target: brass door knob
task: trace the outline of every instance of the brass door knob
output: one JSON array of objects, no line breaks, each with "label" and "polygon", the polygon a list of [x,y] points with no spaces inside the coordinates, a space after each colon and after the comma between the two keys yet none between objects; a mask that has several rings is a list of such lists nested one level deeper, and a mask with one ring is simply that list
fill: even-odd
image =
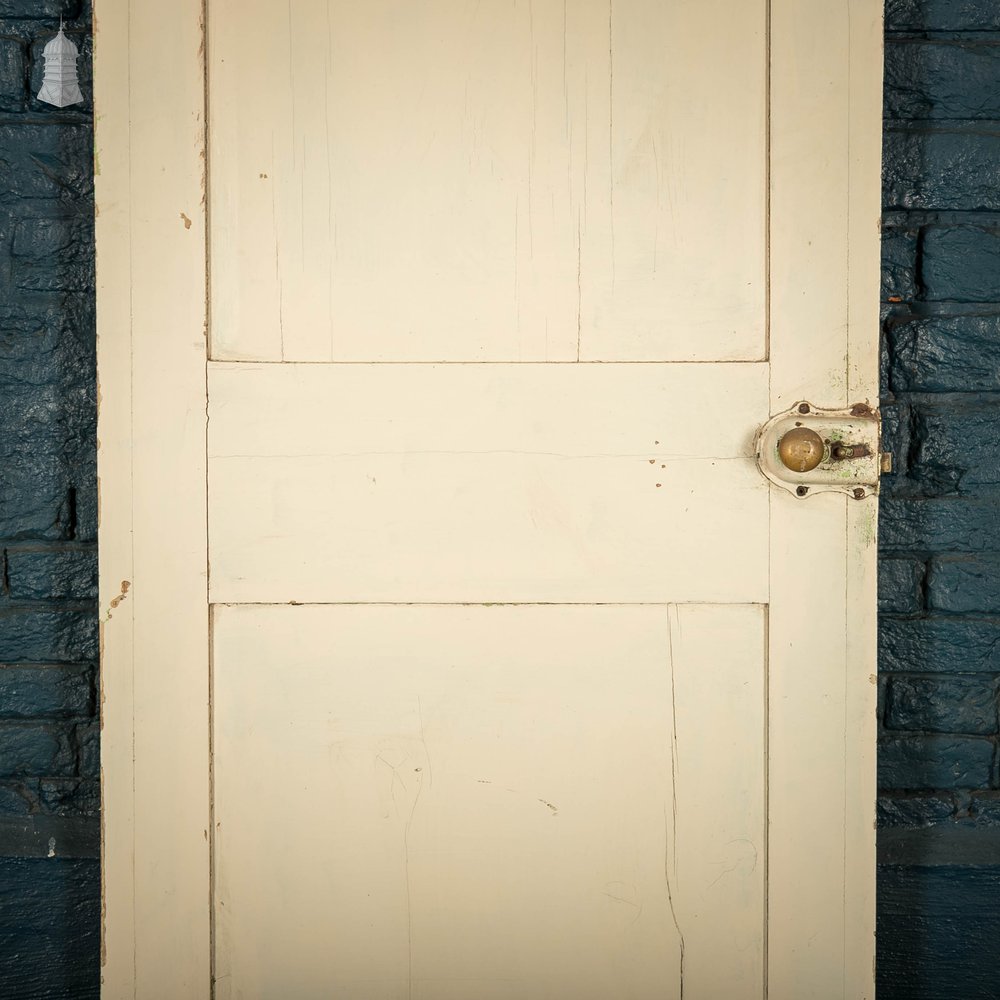
[{"label": "brass door knob", "polygon": [[824,458],[825,448],[823,440],[816,432],[806,427],[795,427],[783,435],[778,444],[779,457],[787,468],[798,473],[806,473],[816,468]]}]

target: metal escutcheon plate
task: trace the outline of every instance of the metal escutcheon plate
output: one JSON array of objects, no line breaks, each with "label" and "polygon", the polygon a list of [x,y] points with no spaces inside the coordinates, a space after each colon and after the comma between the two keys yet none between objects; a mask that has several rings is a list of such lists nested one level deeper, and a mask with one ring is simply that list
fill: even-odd
[{"label": "metal escutcheon plate", "polygon": [[[845,409],[823,409],[803,400],[786,412],[775,415],[760,429],[755,440],[756,460],[763,475],[776,486],[800,498],[823,492],[840,492],[859,500],[877,493],[882,464],[880,450],[880,417],[878,411],[864,402]],[[790,448],[780,449],[781,440],[790,432],[801,434],[801,429],[812,431],[823,441],[824,454],[816,466],[805,472],[789,468],[782,459],[782,452],[789,453]]]}]

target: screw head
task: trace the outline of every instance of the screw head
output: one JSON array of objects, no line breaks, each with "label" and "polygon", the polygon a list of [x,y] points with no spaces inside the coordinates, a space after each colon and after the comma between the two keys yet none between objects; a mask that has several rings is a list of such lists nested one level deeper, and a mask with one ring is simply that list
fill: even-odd
[{"label": "screw head", "polygon": [[809,486],[801,485],[796,488],[796,495],[800,497],[806,496],[809,490]]}]

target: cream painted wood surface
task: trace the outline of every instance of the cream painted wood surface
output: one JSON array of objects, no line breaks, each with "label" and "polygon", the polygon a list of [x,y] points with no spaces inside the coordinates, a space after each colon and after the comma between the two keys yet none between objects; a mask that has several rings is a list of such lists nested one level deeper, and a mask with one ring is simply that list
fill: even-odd
[{"label": "cream painted wood surface", "polygon": [[98,192],[105,868],[105,998],[606,998],[873,998],[875,503],[826,494],[802,501],[766,486],[749,447],[759,424],[803,397],[828,407],[876,398],[881,36],[879,0],[827,5],[781,0],[531,0],[515,3],[212,0],[179,6],[167,27],[135,0],[103,0],[97,11]]},{"label": "cream painted wood surface", "polygon": [[200,0],[177,0],[167,17],[147,3],[101,0],[95,5],[96,202],[99,419],[98,425],[103,888],[102,996],[176,999],[209,996],[211,915],[208,900],[210,800],[209,787],[208,641],[205,408],[206,284],[204,193],[204,83]]},{"label": "cream painted wood surface", "polygon": [[215,359],[393,361],[754,360],[765,358],[766,144],[766,0],[655,3],[609,0],[480,0],[367,0],[363,2],[215,0],[211,1],[212,351]]},{"label": "cream painted wood surface", "polygon": [[[675,601],[764,602],[767,594],[767,485],[753,465],[750,430],[767,406],[767,365],[261,365],[212,364],[210,374],[210,517],[213,602],[423,601],[428,602],[652,602]],[[691,531],[692,516],[706,529]]]},{"label": "cream painted wood surface", "polygon": [[[874,990],[875,609],[876,503],[831,497],[799,504],[788,494],[772,492],[770,530],[768,985],[770,996],[782,998],[870,997]],[[877,1],[849,0],[822,26],[812,21],[816,7],[793,0],[771,0],[770,356],[772,413],[784,410],[800,399],[825,398],[834,406],[877,398],[880,183],[882,7]]]},{"label": "cream painted wood surface", "polygon": [[[354,999],[572,998],[661,997],[683,978],[687,997],[760,998],[764,979],[764,675],[765,609],[760,606],[480,607],[217,606],[214,635],[219,998],[292,996]],[[261,787],[274,822],[261,819]]]}]

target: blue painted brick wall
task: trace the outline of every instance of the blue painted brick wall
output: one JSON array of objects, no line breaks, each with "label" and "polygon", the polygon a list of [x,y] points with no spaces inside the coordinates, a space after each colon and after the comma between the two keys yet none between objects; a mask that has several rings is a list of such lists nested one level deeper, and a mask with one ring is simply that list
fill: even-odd
[{"label": "blue painted brick wall", "polygon": [[884,480],[880,527],[879,648],[880,672],[878,982],[880,1000],[933,1000],[1000,996],[1000,977],[990,961],[1000,923],[1000,779],[998,768],[1000,653],[1000,4],[993,0],[887,0],[883,193],[883,404],[886,440],[896,459],[895,473]]},{"label": "blue painted brick wall", "polygon": [[35,100],[42,73],[41,51],[64,16],[67,30],[82,52],[79,68],[85,96],[91,96],[90,4],[81,0],[0,0],[0,825],[0,998],[85,998],[98,996],[100,879],[98,858],[99,786],[97,699],[95,347],[91,104],[59,110]]}]

